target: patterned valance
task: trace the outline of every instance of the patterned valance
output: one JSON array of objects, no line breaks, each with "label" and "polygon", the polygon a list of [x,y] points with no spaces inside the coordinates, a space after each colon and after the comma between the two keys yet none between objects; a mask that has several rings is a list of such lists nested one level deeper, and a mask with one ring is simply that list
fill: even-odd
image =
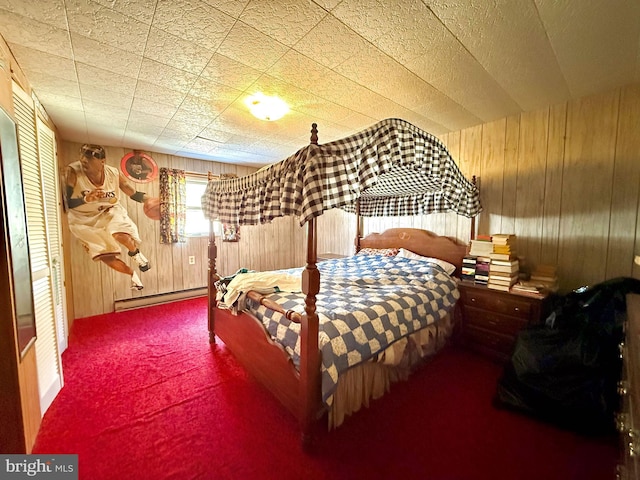
[{"label": "patterned valance", "polygon": [[420,215],[439,212],[453,212],[470,218],[481,211],[478,191],[475,185],[463,176],[444,145],[434,136],[401,119],[386,119],[350,137],[321,145],[308,145],[288,158],[244,177],[210,182],[202,198],[202,207],[207,218],[238,225],[252,225],[269,222],[280,216],[297,215],[301,224],[334,207],[354,213],[357,198],[360,204],[360,214],[364,216],[393,216]]}]

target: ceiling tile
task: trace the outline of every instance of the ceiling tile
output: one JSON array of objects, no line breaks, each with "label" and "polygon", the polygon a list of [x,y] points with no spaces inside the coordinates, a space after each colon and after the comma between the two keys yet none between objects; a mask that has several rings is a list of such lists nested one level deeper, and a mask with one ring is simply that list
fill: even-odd
[{"label": "ceiling tile", "polygon": [[45,105],[45,109],[49,115],[54,115],[59,112],[63,112],[66,110],[74,110],[80,113],[83,111],[83,104],[79,96],[68,96],[57,92],[37,91],[36,94],[40,102]]},{"label": "ceiling tile", "polygon": [[[106,146],[111,145],[114,139],[120,140],[124,133],[124,127],[109,123],[100,123],[98,129],[91,129],[86,142],[89,143],[93,143]],[[107,150],[107,157],[110,156]],[[117,160],[113,161],[117,163]],[[100,133],[93,133],[98,132]]]},{"label": "ceiling tile", "polygon": [[153,145],[157,138],[157,135],[153,135],[136,132],[127,131],[124,132],[122,143],[131,149],[145,150],[148,145]]},{"label": "ceiling tile", "polygon": [[81,95],[77,81],[57,77],[45,72],[36,72],[31,72],[30,80],[32,79],[42,86],[36,89],[35,89],[38,94],[46,92],[56,94],[72,97],[80,97]]},{"label": "ceiling tile", "polygon": [[[435,0],[429,3],[430,8],[440,20],[457,38],[473,56],[513,98],[523,110],[532,110],[542,106],[559,102],[569,94],[568,88],[534,3],[529,0],[493,0],[491,4],[486,3],[454,2],[442,0]],[[544,70],[545,75],[539,75]]]},{"label": "ceiling tile", "polygon": [[638,41],[640,37],[640,3],[636,0],[620,0],[613,2],[591,2],[535,0],[536,6],[570,89],[573,96],[583,96],[610,89],[620,85],[635,74],[638,58]]},{"label": "ceiling tile", "polygon": [[30,49],[37,50],[48,53],[52,55],[71,59],[73,56],[68,34],[64,29],[59,28],[22,16],[4,10],[0,10],[0,24],[2,27],[2,37],[6,40],[11,48],[14,43]]},{"label": "ceiling tile", "polygon": [[[124,1],[112,0],[92,0],[104,7],[110,8],[124,15],[135,18],[135,19],[148,25],[150,25],[153,18],[157,0],[137,0],[133,1],[129,0]],[[58,1],[56,0],[47,0],[50,1]]]},{"label": "ceiling tile", "polygon": [[[311,59],[294,50],[289,50],[275,63],[266,72],[271,76],[290,83],[294,84],[298,87],[318,94],[318,84],[322,82],[328,76],[337,76],[335,73]],[[335,84],[330,80],[329,84]]]},{"label": "ceiling tile", "polygon": [[135,99],[131,109],[129,113],[128,120],[130,124],[139,124],[144,123],[155,128],[160,130],[166,126],[170,120],[171,116],[167,116],[155,115],[151,113],[147,110],[143,111],[136,110],[134,107],[135,103]]},{"label": "ceiling tile", "polygon": [[74,62],[70,59],[42,51],[26,47],[16,44],[11,44],[11,50],[15,57],[20,59],[20,65],[27,75],[30,73],[46,73],[46,74],[71,81],[77,81],[77,75]]},{"label": "ceiling tile", "polygon": [[180,111],[184,111],[207,118],[209,120],[205,126],[209,124],[211,120],[218,116],[231,102],[221,102],[225,106],[219,109],[215,107],[214,102],[206,98],[198,97],[191,95],[187,95],[180,106]]},{"label": "ceiling tile", "polygon": [[238,61],[217,53],[212,56],[212,57],[207,65],[201,73],[202,77],[239,90],[244,90],[250,86],[262,73],[261,71],[246,65]]},{"label": "ceiling tile", "polygon": [[67,25],[66,14],[62,4],[59,0],[40,0],[36,1],[14,0],[3,0],[0,6],[0,10],[3,11],[0,15],[0,23],[2,23],[4,12],[9,12],[35,20],[60,29],[66,29]]},{"label": "ceiling tile", "polygon": [[190,91],[190,95],[208,100],[215,109],[220,110],[224,109],[230,104],[243,95],[243,92],[208,79],[200,77],[195,83]]},{"label": "ceiling tile", "polygon": [[207,127],[201,131],[198,136],[213,141],[220,143],[224,143],[230,140],[233,135],[232,133],[220,130],[211,127]]},{"label": "ceiling tile", "polygon": [[138,133],[147,135],[154,136],[154,143],[158,135],[158,126],[164,127],[167,122],[165,121],[164,125],[157,125],[152,122],[147,121],[144,117],[137,120],[129,119],[126,123],[126,133]]},{"label": "ceiling tile", "polygon": [[336,7],[342,0],[314,0],[314,3],[318,4],[320,6],[328,11],[330,11]]},{"label": "ceiling tile", "polygon": [[71,41],[73,48],[74,59],[79,62],[112,71],[119,74],[136,78],[139,74],[142,61],[142,56],[133,54],[129,52],[99,42],[90,38],[75,33],[71,33]]},{"label": "ceiling tile", "polygon": [[179,106],[173,106],[162,103],[159,103],[152,100],[148,100],[140,97],[135,97],[131,106],[132,112],[135,111],[141,114],[148,114],[152,116],[156,116],[168,119],[172,118]]},{"label": "ceiling tile", "polygon": [[92,115],[96,115],[95,111],[107,121],[112,118],[126,121],[129,116],[130,109],[128,105],[124,105],[106,104],[102,102],[85,98],[83,98],[82,103],[84,106],[85,111]]},{"label": "ceiling tile", "polygon": [[252,0],[245,8],[239,17],[241,21],[283,44],[289,46],[293,46],[327,15],[326,11],[314,3],[307,0],[281,0],[275,1]]},{"label": "ceiling tile", "polygon": [[118,118],[111,116],[107,116],[95,113],[91,113],[91,111],[86,111],[85,116],[86,123],[89,128],[102,128],[103,126],[107,126],[114,129],[119,131],[124,130],[127,124],[126,118]]},{"label": "ceiling tile", "polygon": [[68,22],[70,31],[122,50],[139,55],[143,53],[149,29],[149,25],[90,0],[65,0]]},{"label": "ceiling tile", "polygon": [[253,28],[241,22],[237,22],[230,32],[228,36],[217,51],[219,53],[256,69],[263,71],[275,63],[288,49],[285,45],[273,39]]},{"label": "ceiling tile", "polygon": [[[363,50],[369,45],[369,42],[355,32],[333,16],[327,16],[296,44],[292,47],[297,51],[315,61],[329,68],[333,68],[349,59]],[[333,40],[330,42],[325,41],[329,38]]]},{"label": "ceiling tile", "polygon": [[112,71],[102,69],[97,67],[76,62],[77,73],[80,83],[87,86],[91,86],[118,93],[129,97],[133,97],[137,81],[136,77],[130,77],[118,74]]},{"label": "ceiling tile", "polygon": [[395,0],[391,3],[378,0],[344,0],[330,11],[335,17],[368,40],[372,41],[389,32],[399,29],[404,29],[403,19],[422,15],[426,8],[423,3],[412,0]]},{"label": "ceiling tile", "polygon": [[212,51],[218,48],[235,22],[234,18],[199,0],[158,0],[153,22],[154,27]]},{"label": "ceiling tile", "polygon": [[144,56],[154,60],[194,74],[199,74],[207,64],[212,55],[211,51],[195,43],[180,38],[163,31],[155,28],[151,28]]},{"label": "ceiling tile", "polygon": [[193,138],[193,134],[179,130],[175,130],[168,125],[162,131],[157,140],[168,140],[176,142],[180,147]]},{"label": "ceiling tile", "polygon": [[159,86],[141,79],[137,83],[135,91],[135,97],[141,99],[164,104],[178,108],[187,95],[184,92]]},{"label": "ceiling tile", "polygon": [[140,77],[149,83],[187,94],[198,77],[198,76],[180,69],[158,62],[149,58],[143,58],[140,70]]},{"label": "ceiling tile", "polygon": [[238,18],[242,11],[243,11],[250,0],[203,0],[204,2],[213,7],[235,18]]},{"label": "ceiling tile", "polygon": [[104,106],[112,106],[119,108],[129,109],[133,99],[132,95],[118,93],[106,90],[99,86],[94,86],[84,84],[86,85],[81,85],[81,94],[83,102],[88,101],[92,101],[97,102]]},{"label": "ceiling tile", "polygon": [[198,115],[183,109],[179,109],[167,125],[167,128],[184,132],[189,133],[193,136],[197,135],[206,127],[211,123],[211,119],[209,117]]}]

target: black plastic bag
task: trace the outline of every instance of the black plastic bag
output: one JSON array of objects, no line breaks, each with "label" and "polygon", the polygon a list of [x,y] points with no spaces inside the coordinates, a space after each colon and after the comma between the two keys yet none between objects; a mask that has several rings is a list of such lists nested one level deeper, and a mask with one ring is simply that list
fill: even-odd
[{"label": "black plastic bag", "polygon": [[513,354],[498,382],[494,405],[515,410],[583,434],[604,434],[614,432],[614,416],[619,406],[617,386],[622,368],[618,345],[623,339],[623,325],[626,314],[625,294],[630,293],[640,293],[640,280],[629,278],[616,278],[591,287],[583,287],[564,296],[555,298],[552,312],[545,325],[526,328],[518,334]]}]

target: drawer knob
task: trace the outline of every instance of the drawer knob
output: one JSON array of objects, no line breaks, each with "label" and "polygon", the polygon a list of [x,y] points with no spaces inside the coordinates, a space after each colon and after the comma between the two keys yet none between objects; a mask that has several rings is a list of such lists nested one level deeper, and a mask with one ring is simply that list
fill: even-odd
[{"label": "drawer knob", "polygon": [[629,422],[627,413],[617,413],[615,416],[615,422],[616,428],[618,432],[623,433],[628,430],[628,426],[627,426]]},{"label": "drawer knob", "polygon": [[628,391],[629,383],[623,380],[618,382],[617,386],[617,390],[618,394],[622,396],[627,395]]},{"label": "drawer knob", "polygon": [[519,312],[520,311],[519,307],[514,307],[514,311]]},{"label": "drawer knob", "polygon": [[630,429],[627,433],[627,449],[629,457],[636,457],[640,452],[640,443],[639,432],[636,430],[632,430]]}]

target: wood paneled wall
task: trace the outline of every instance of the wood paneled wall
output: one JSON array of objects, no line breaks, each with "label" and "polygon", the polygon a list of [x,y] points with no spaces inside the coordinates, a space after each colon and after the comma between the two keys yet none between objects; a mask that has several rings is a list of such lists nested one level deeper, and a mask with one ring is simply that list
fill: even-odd
[{"label": "wood paneled wall", "polygon": [[[477,176],[484,210],[475,221],[478,234],[515,233],[518,238],[518,254],[524,256],[531,267],[541,263],[558,265],[561,290],[565,291],[620,276],[640,276],[640,268],[633,263],[634,253],[640,253],[640,134],[640,84],[499,120],[440,136],[466,177]],[[127,208],[138,225],[144,243],[141,248],[154,267],[141,275],[146,287],[142,292],[130,291],[128,278],[90,260],[76,240],[72,239],[71,254],[75,316],[82,317],[112,311],[115,300],[206,286],[207,260],[207,238],[190,238],[186,244],[164,245],[159,243],[158,223],[145,218],[140,204],[127,200]],[[300,227],[296,218],[283,218],[263,226],[241,227],[241,242],[218,242],[217,272],[228,276],[243,267],[258,270],[267,270],[304,265],[306,252],[306,227]],[[471,220],[452,214],[434,214],[429,216],[364,219],[365,233],[401,226],[426,229],[464,241],[470,238]],[[354,253],[355,216],[335,209],[318,218],[318,252]],[[247,174],[251,168],[184,158],[150,152],[158,165],[198,172]],[[63,151],[64,164],[76,160],[79,144],[65,143]],[[126,150],[119,148],[107,148],[108,163],[117,167]],[[159,192],[156,180],[139,188],[155,195]],[[189,255],[196,256],[196,265],[188,265]]]},{"label": "wood paneled wall", "polygon": [[[622,276],[640,278],[640,267],[633,263],[634,255],[640,253],[640,84],[627,87],[507,118],[440,136],[466,177],[477,176],[483,209],[477,220],[477,233],[516,233],[519,254],[524,256],[530,267],[540,264],[556,264],[558,268],[561,292]],[[469,241],[470,225],[467,219],[439,214],[415,218],[366,219],[365,231],[379,231],[396,226],[414,226]],[[341,222],[335,222],[335,228],[340,228]]]}]

